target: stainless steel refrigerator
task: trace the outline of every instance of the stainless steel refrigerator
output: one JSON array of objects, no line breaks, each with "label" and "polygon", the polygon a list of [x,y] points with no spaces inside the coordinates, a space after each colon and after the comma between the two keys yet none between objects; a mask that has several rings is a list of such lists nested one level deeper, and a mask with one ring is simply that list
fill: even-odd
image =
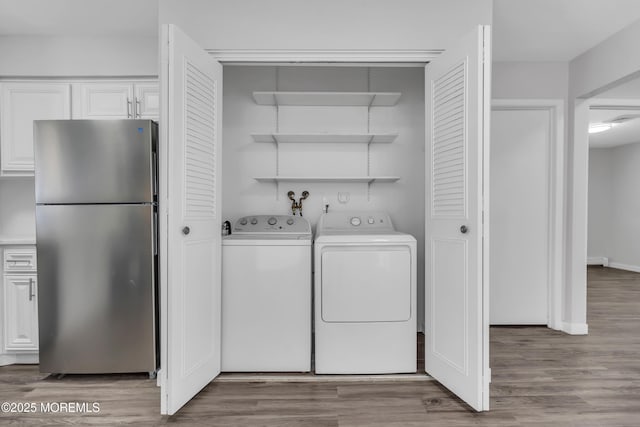
[{"label": "stainless steel refrigerator", "polygon": [[35,152],[36,236],[38,272],[38,298],[40,371],[50,373],[94,373],[155,372],[157,365],[157,234],[156,230],[157,190],[156,169],[157,124],[148,120],[46,120],[34,122]]}]

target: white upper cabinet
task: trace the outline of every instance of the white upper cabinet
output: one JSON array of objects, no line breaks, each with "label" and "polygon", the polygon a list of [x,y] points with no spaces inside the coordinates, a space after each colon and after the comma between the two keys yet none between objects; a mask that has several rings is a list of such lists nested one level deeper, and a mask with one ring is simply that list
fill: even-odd
[{"label": "white upper cabinet", "polygon": [[2,83],[2,106],[0,116],[1,129],[0,134],[0,175],[32,175],[34,170],[33,133],[33,121],[51,119],[70,119],[71,113],[70,84],[64,83],[20,82]]},{"label": "white upper cabinet", "polygon": [[73,88],[73,119],[159,119],[159,92],[157,82],[104,81],[102,82],[94,82],[74,83]]},{"label": "white upper cabinet", "polygon": [[124,119],[133,117],[133,105],[134,101],[133,90],[133,85],[126,83],[104,83],[84,83],[74,84],[74,110],[73,117],[84,119]]},{"label": "white upper cabinet", "polygon": [[136,102],[135,111],[137,115],[137,118],[144,119],[152,119],[156,120],[159,118],[160,110],[160,106],[159,85],[155,82],[153,83],[140,83],[134,85],[135,91],[135,98]]}]

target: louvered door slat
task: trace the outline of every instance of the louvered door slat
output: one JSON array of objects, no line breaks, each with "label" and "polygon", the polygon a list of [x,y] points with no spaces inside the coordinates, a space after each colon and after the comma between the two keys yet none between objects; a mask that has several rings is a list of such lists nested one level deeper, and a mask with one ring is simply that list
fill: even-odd
[{"label": "louvered door slat", "polygon": [[437,217],[463,217],[466,213],[466,204],[465,200],[466,190],[465,157],[466,150],[465,131],[465,94],[466,64],[462,62],[452,68],[438,79],[433,82],[433,97],[432,120],[433,126],[432,165],[432,216]]},{"label": "louvered door slat", "polygon": [[215,172],[217,143],[216,138],[216,127],[215,108],[217,95],[215,81],[187,62],[185,72],[186,96],[185,100],[186,106],[185,147],[185,172],[185,217],[216,216]]}]

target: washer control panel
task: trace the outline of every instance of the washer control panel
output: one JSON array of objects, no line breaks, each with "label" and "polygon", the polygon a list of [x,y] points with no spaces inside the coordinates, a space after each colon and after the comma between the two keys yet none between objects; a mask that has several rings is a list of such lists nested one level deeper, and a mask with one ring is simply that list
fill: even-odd
[{"label": "washer control panel", "polygon": [[291,216],[287,215],[252,215],[239,218],[234,224],[232,233],[241,234],[281,233],[286,234],[306,234],[311,233],[311,227],[309,221],[302,217]]}]

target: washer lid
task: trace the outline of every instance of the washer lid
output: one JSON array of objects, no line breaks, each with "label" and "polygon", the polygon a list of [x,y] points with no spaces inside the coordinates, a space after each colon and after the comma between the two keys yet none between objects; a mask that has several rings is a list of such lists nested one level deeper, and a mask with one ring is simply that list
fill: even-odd
[{"label": "washer lid", "polygon": [[272,234],[268,235],[262,234],[231,234],[233,235],[224,236],[222,240],[222,245],[225,246],[310,246],[312,241],[310,234]]}]

